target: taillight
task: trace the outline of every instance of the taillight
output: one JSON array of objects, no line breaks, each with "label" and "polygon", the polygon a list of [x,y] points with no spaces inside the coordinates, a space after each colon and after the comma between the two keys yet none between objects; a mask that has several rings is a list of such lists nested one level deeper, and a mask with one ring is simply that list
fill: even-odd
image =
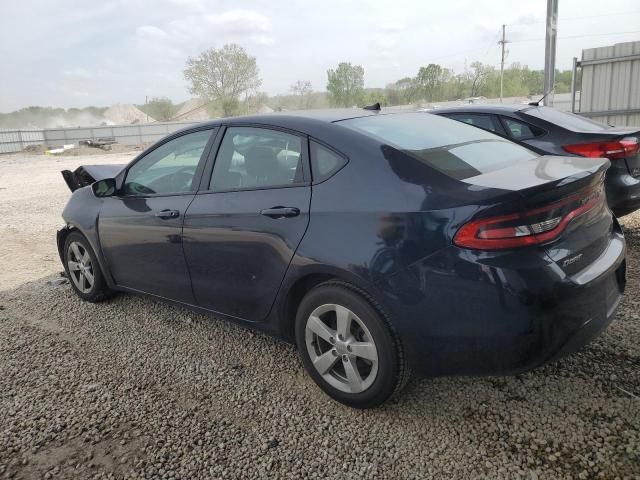
[{"label": "taillight", "polygon": [[570,153],[586,157],[599,158],[618,159],[635,156],[640,149],[640,145],[637,137],[626,137],[622,139],[615,141],[589,143],[569,145],[561,147],[566,151]]},{"label": "taillight", "polygon": [[484,250],[498,250],[522,247],[546,243],[558,237],[572,220],[595,210],[596,207],[604,204],[604,197],[602,185],[595,188],[589,189],[543,207],[520,213],[477,219],[463,225],[454,236],[454,244],[460,247]]}]

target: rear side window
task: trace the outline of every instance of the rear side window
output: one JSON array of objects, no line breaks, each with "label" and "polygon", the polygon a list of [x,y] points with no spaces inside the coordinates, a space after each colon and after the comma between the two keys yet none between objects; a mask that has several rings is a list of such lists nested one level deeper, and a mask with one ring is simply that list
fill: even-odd
[{"label": "rear side window", "polygon": [[613,127],[567,112],[561,112],[552,108],[546,107],[532,107],[521,112],[522,114],[541,119],[571,131],[588,133],[593,132],[605,132]]},{"label": "rear side window", "polygon": [[495,133],[499,130],[499,129],[493,116],[491,115],[474,114],[464,113],[458,114],[447,114],[446,116],[449,118],[472,125]]},{"label": "rear side window", "polygon": [[314,141],[311,141],[310,145],[311,153],[311,165],[313,180],[315,182],[320,182],[331,176],[346,164],[346,160],[342,157],[331,150],[321,145]]},{"label": "rear side window", "polygon": [[506,117],[501,117],[505,125],[508,135],[516,140],[525,140],[537,137],[543,135],[545,131],[534,126]]},{"label": "rear side window", "polygon": [[407,113],[370,116],[341,121],[339,124],[374,138],[421,161],[455,179],[462,180],[487,173],[538,157],[538,155],[527,149],[494,134],[466,124],[428,113]]},{"label": "rear side window", "polygon": [[226,131],[215,161],[212,177],[209,186],[209,190],[218,191],[258,188],[271,188],[288,186],[304,183],[303,168],[303,162],[306,157],[303,153],[303,143],[300,137],[284,132],[262,128],[248,127],[229,127]]}]

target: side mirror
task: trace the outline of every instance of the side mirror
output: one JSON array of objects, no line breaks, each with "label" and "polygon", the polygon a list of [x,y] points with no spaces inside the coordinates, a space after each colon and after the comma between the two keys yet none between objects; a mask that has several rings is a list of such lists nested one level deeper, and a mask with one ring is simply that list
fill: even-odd
[{"label": "side mirror", "polygon": [[116,192],[116,180],[113,178],[108,178],[97,181],[92,184],[92,191],[96,197],[108,197],[113,196]]}]

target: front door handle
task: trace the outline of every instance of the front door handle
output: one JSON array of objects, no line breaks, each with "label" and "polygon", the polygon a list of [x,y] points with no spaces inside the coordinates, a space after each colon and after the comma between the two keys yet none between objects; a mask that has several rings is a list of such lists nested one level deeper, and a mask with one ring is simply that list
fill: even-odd
[{"label": "front door handle", "polygon": [[155,216],[164,219],[168,219],[175,218],[179,217],[180,213],[178,210],[175,210],[165,209],[161,211],[156,213]]},{"label": "front door handle", "polygon": [[261,210],[260,214],[266,216],[277,219],[277,218],[294,217],[300,215],[300,209],[293,207],[289,207],[277,206],[267,209]]}]

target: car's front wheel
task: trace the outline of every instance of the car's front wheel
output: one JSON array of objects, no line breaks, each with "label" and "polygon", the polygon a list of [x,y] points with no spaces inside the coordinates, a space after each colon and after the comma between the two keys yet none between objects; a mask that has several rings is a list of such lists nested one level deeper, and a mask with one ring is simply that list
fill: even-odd
[{"label": "car's front wheel", "polygon": [[301,302],[296,319],[296,341],[306,369],[317,384],[335,400],[355,408],[371,408],[380,405],[403,387],[410,375],[401,345],[388,319],[371,298],[351,285],[340,282],[327,282],[312,289]]},{"label": "car's front wheel", "polygon": [[64,265],[67,276],[75,292],[84,300],[92,302],[99,302],[109,297],[112,292],[107,285],[94,252],[86,239],[81,233],[74,231],[67,236],[64,246]]}]

